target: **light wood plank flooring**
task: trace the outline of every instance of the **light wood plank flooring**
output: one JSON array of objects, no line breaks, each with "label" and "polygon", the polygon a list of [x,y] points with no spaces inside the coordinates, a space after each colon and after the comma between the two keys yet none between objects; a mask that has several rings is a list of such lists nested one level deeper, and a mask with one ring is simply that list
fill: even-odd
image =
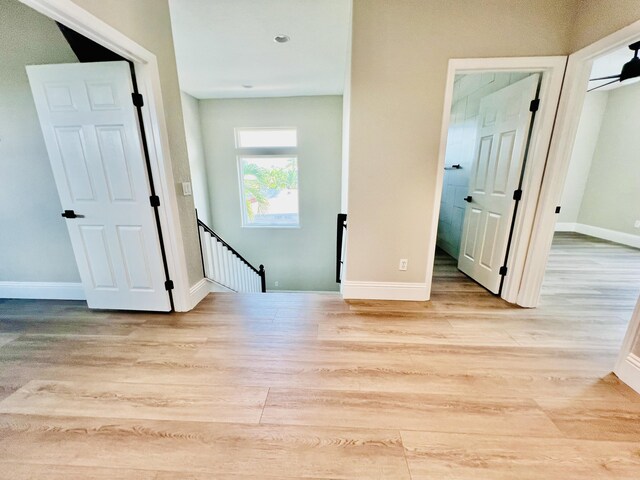
[{"label": "light wood plank flooring", "polygon": [[630,314],[640,291],[640,251],[574,234],[561,234],[555,239],[540,309],[530,310],[509,306],[457,272],[454,260],[439,254],[431,303],[357,301],[348,303],[331,294],[212,294],[189,314],[156,314],[88,311],[81,302],[0,300],[0,479],[7,479],[282,480],[304,479],[640,479],[640,396],[619,382],[611,372]]}]

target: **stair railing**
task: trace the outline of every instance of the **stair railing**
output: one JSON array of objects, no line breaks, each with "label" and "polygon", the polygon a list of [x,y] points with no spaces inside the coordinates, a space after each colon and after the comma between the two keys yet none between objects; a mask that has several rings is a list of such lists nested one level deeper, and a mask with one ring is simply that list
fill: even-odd
[{"label": "stair railing", "polygon": [[209,279],[235,292],[266,292],[266,276],[264,264],[256,268],[202,221],[197,218],[201,254],[204,276]]},{"label": "stair railing", "polygon": [[336,249],[336,283],[341,283],[344,263],[344,241],[346,236],[344,234],[347,227],[347,214],[339,213],[337,216],[337,226]]}]

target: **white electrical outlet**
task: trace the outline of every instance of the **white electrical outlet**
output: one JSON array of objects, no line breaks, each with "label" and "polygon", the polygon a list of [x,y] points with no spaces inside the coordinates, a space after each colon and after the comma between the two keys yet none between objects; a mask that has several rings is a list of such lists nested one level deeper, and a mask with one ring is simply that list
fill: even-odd
[{"label": "white electrical outlet", "polygon": [[408,259],[400,259],[399,266],[399,270],[404,271],[406,271],[408,266]]},{"label": "white electrical outlet", "polygon": [[182,186],[183,194],[184,196],[188,196],[192,195],[192,190],[191,183],[189,182],[182,182]]},{"label": "white electrical outlet", "polygon": [[275,287],[278,287],[279,285],[279,281],[275,281],[274,284]]},{"label": "white electrical outlet", "polygon": [[640,220],[636,220],[634,224],[635,229],[636,228],[640,228]]}]

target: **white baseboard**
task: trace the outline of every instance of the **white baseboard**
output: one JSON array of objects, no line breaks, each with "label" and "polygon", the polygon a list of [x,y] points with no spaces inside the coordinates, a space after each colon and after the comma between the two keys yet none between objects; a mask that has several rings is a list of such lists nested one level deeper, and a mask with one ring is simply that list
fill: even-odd
[{"label": "white baseboard", "polygon": [[640,248],[640,235],[634,235],[594,226],[578,223],[556,223],[555,232],[575,232],[594,237],[637,248]]},{"label": "white baseboard", "polygon": [[85,293],[81,283],[67,282],[22,282],[0,281],[0,298],[25,299],[46,299],[69,300],[86,300]]},{"label": "white baseboard", "polygon": [[576,232],[595,237],[611,241],[617,243],[637,248],[640,248],[640,236],[630,234],[583,224],[576,224]]},{"label": "white baseboard", "polygon": [[614,373],[618,376],[618,378],[638,393],[640,393],[640,358],[631,352],[624,360],[619,362]]},{"label": "white baseboard", "polygon": [[374,282],[344,281],[342,284],[342,294],[345,299],[389,300],[424,301],[429,300],[429,291],[426,283],[383,282]]},{"label": "white baseboard", "polygon": [[210,292],[215,293],[237,293],[236,291],[225,286],[213,280],[209,279],[206,280],[209,282]]},{"label": "white baseboard", "polygon": [[555,227],[555,231],[558,232],[575,232],[576,230],[576,223],[566,222],[557,222]]},{"label": "white baseboard", "polygon": [[207,278],[203,278],[189,289],[189,310],[194,308],[211,292],[210,283]]}]

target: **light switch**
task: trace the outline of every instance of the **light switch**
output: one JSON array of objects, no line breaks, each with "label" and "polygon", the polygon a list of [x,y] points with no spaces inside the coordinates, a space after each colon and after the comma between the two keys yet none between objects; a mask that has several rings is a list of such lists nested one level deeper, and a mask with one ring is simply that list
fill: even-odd
[{"label": "light switch", "polygon": [[184,196],[188,196],[192,195],[192,190],[191,183],[189,182],[182,182],[182,188],[183,194]]}]

